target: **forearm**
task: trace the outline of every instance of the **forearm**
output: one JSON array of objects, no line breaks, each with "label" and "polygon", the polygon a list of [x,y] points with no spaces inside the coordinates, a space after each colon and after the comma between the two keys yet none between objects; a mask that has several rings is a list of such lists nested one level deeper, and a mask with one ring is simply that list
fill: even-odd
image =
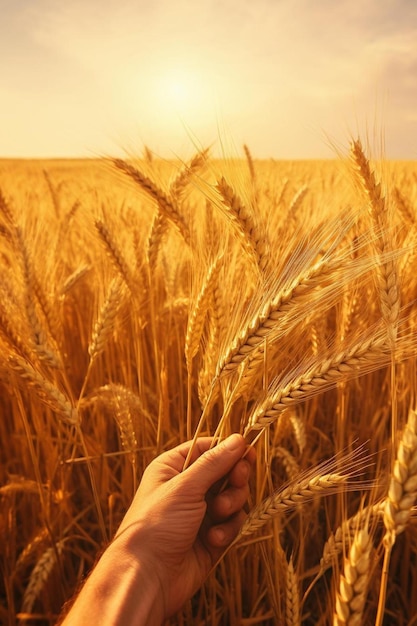
[{"label": "forearm", "polygon": [[145,571],[143,565],[136,559],[130,557],[128,552],[121,549],[117,540],[104,553],[86,582],[68,614],[62,623],[62,626],[83,626],[87,624],[94,624],[98,626],[161,626],[164,618],[160,587],[158,581],[150,571]]}]

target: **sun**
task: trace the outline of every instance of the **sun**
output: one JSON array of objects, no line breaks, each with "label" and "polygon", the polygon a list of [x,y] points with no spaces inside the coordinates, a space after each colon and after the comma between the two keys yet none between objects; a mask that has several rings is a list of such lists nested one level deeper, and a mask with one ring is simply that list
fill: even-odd
[{"label": "sun", "polygon": [[206,114],[211,101],[209,81],[207,77],[201,72],[187,68],[174,68],[160,73],[155,83],[155,98],[157,105],[178,115],[188,117],[194,117]]},{"label": "sun", "polygon": [[161,86],[168,100],[173,104],[180,106],[184,106],[196,97],[193,87],[193,81],[192,76],[178,72],[166,76],[162,82]]}]

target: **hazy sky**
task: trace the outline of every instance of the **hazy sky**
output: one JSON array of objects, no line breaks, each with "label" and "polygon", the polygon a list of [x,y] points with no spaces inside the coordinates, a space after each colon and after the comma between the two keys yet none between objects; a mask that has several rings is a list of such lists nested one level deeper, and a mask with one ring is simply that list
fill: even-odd
[{"label": "hazy sky", "polygon": [[221,140],[238,150],[245,141],[255,157],[302,158],[334,156],[328,141],[347,146],[350,135],[368,129],[370,134],[384,132],[387,157],[417,159],[417,2],[410,0],[72,0],[0,0],[0,156],[89,156],[120,153],[123,146],[141,152],[144,143],[163,156],[190,154],[192,139],[205,146]]}]

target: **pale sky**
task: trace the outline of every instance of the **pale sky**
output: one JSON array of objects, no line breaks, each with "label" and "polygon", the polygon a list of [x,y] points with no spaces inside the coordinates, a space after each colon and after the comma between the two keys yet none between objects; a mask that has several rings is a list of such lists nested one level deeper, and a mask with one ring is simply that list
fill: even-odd
[{"label": "pale sky", "polygon": [[119,155],[126,148],[141,153],[144,143],[161,156],[190,153],[193,141],[203,146],[226,144],[226,150],[240,152],[242,143],[248,144],[255,158],[315,158],[336,156],[329,144],[348,145],[350,136],[359,133],[384,134],[386,157],[417,159],[417,1],[408,0],[70,0],[0,0],[0,156],[30,157]]}]

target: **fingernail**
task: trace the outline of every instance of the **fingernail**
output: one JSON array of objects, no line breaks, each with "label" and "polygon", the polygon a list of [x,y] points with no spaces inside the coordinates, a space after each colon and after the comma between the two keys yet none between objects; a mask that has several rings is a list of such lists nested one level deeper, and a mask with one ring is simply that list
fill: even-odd
[{"label": "fingernail", "polygon": [[230,451],[233,451],[241,447],[242,447],[242,436],[236,433],[230,436],[225,440],[224,444],[226,448]]}]

